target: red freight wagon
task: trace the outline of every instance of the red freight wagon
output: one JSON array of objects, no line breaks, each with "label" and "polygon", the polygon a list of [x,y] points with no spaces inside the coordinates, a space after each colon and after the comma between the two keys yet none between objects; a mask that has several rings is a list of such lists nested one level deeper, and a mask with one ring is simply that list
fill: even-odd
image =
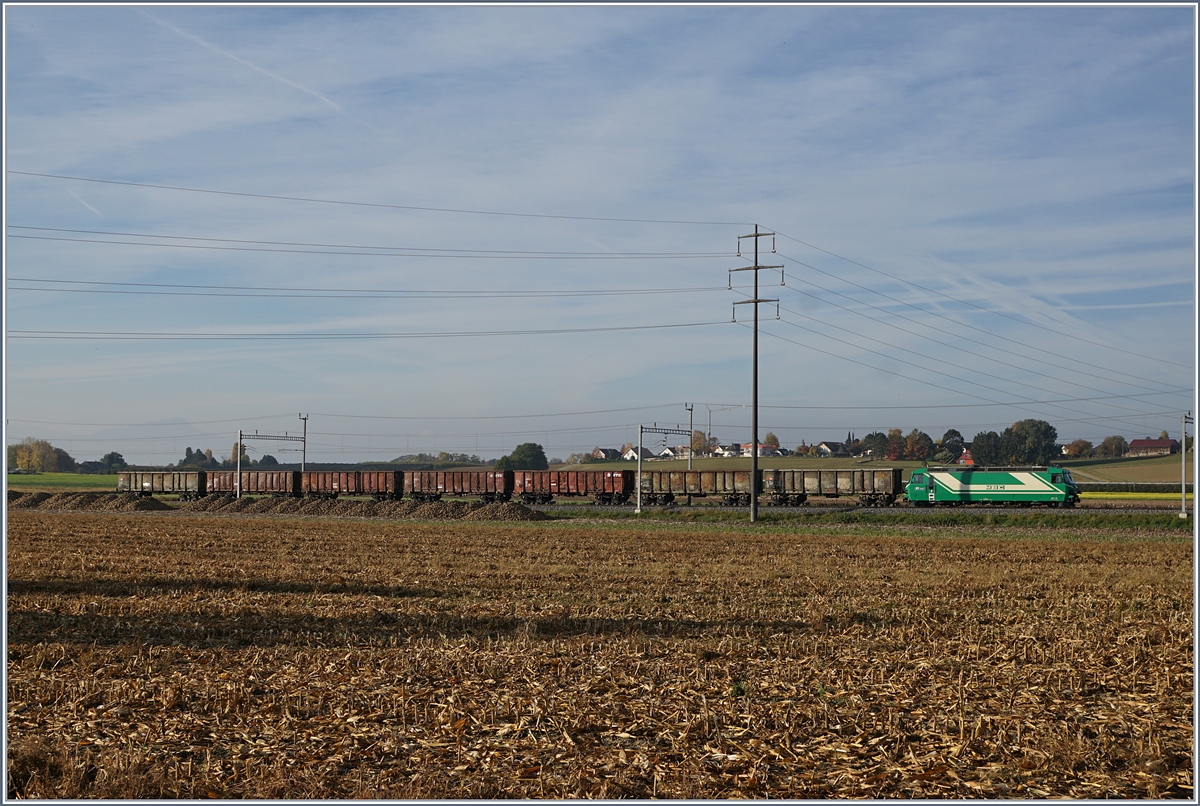
[{"label": "red freight wagon", "polygon": [[404,474],[404,493],[415,500],[426,501],[440,500],[443,495],[466,496],[475,496],[486,502],[507,501],[513,496],[513,471],[412,471]]},{"label": "red freight wagon", "polygon": [[306,471],[301,474],[301,488],[303,495],[309,496],[335,498],[339,495],[357,495],[361,494],[358,471]]},{"label": "red freight wagon", "polygon": [[486,502],[510,500],[513,490],[513,471],[447,471],[438,473],[437,485],[439,493],[448,495],[465,496],[477,496]]},{"label": "red freight wagon", "polygon": [[404,473],[404,495],[418,501],[433,501],[441,499],[438,483],[438,473],[433,471],[411,471]]},{"label": "red freight wagon", "polygon": [[234,479],[235,471],[208,471],[206,479],[206,489],[208,494],[227,493],[231,494],[235,492]]},{"label": "red freight wagon", "polygon": [[591,496],[599,504],[611,504],[624,503],[634,491],[635,472],[629,470],[622,471],[548,471],[550,492],[554,496]]},{"label": "red freight wagon", "polygon": [[513,491],[525,504],[543,504],[548,503],[552,500],[553,494],[551,490],[551,471],[537,471],[519,470],[513,472]]},{"label": "red freight wagon", "polygon": [[402,471],[359,471],[359,489],[363,495],[370,495],[378,500],[402,498],[404,492],[403,475]]}]

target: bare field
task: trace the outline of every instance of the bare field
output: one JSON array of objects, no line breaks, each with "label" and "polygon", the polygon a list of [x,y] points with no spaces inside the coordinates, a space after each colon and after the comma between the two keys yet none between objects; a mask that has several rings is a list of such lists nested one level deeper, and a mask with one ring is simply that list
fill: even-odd
[{"label": "bare field", "polygon": [[381,521],[9,510],[8,796],[160,798],[737,797],[1192,797],[1192,549],[1189,535],[1139,531],[1005,529],[1001,538],[978,527],[862,526],[765,527],[595,522],[510,523]]}]

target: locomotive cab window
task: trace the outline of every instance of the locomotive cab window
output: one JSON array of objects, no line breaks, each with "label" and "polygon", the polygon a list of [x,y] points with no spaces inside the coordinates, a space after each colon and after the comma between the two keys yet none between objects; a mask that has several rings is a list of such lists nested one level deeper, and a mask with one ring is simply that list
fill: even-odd
[{"label": "locomotive cab window", "polygon": [[1052,474],[1052,483],[1061,484],[1063,480],[1062,474],[1055,473],[1057,474]]}]

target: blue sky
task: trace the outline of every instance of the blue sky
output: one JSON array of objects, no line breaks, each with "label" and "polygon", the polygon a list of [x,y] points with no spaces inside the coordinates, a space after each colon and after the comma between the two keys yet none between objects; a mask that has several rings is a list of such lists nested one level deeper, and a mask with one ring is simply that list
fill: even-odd
[{"label": "blue sky", "polygon": [[[1063,440],[1178,435],[1180,413],[1195,406],[1194,19],[1191,7],[316,7],[73,7],[5,5],[6,223],[6,439],[46,438],[83,461],[117,449],[131,462],[174,462],[188,446],[228,454],[237,429],[294,432],[307,412],[312,461],[359,461],[446,450],[495,457],[533,440],[554,456],[637,440],[637,423],[687,424],[686,401],[722,441],[749,441],[751,309],[733,304],[750,296],[746,257],[754,224],[778,234],[759,263],[786,267],[761,273],[764,305],[760,335],[760,426],[791,446],[895,427],[972,435],[1033,416],[1052,422]],[[292,459],[267,442],[248,447]]]}]

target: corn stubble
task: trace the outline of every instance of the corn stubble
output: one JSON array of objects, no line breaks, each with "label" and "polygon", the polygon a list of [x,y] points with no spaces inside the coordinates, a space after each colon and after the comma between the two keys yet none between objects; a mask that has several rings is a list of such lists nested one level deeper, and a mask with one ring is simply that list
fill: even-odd
[{"label": "corn stubble", "polygon": [[1143,534],[1117,540],[1084,535],[990,537],[975,531],[939,538],[900,528],[884,534],[829,527],[798,532],[670,526],[644,530],[608,525],[311,521],[13,511],[9,522],[8,795],[33,798],[289,798],[1142,797],[1192,797],[1192,553],[1188,541]]}]

